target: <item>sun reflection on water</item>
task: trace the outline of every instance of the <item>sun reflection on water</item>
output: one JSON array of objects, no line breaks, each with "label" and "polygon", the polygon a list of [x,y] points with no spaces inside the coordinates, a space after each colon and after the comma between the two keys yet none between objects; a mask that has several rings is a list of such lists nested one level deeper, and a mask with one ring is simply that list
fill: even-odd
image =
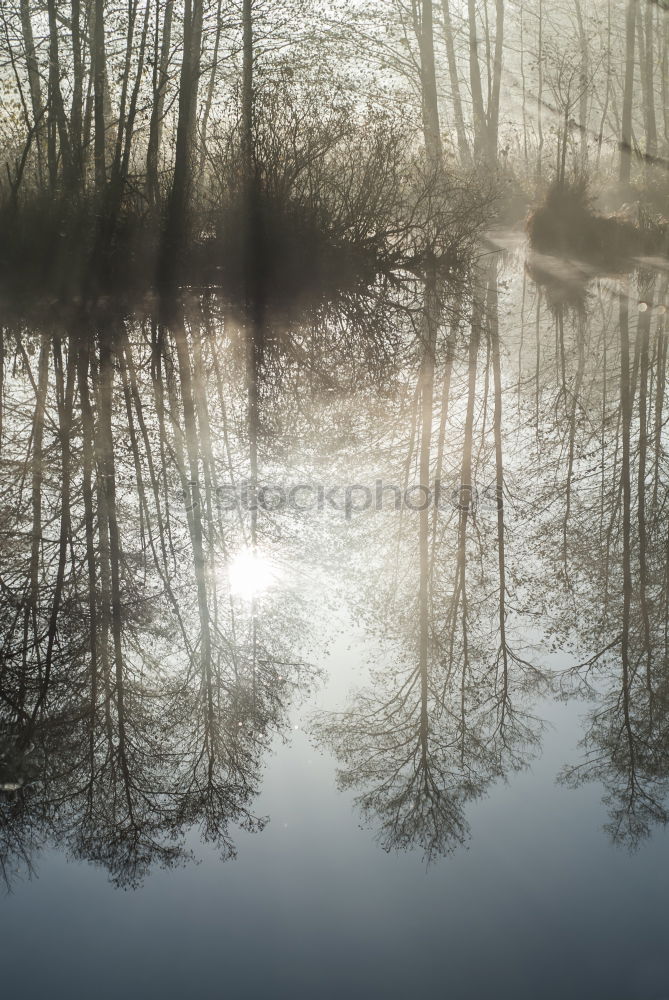
[{"label": "sun reflection on water", "polygon": [[256,549],[247,547],[238,551],[230,560],[227,566],[227,574],[231,593],[235,596],[249,602],[262,595],[279,581],[279,570],[269,557]]}]

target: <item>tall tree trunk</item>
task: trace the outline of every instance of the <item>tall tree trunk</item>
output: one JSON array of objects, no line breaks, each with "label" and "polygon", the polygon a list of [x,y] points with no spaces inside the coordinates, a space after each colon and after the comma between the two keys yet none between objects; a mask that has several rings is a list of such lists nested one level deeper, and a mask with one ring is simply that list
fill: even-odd
[{"label": "tall tree trunk", "polygon": [[146,165],[146,179],[147,193],[150,204],[155,207],[158,202],[160,193],[158,167],[158,158],[161,141],[165,99],[167,88],[174,0],[166,0],[163,19],[162,40],[160,47],[160,55],[158,55],[160,0],[156,0],[156,15],[153,84],[153,98],[149,128]]},{"label": "tall tree trunk", "polygon": [[446,49],[455,124],[460,159],[463,164],[467,165],[471,164],[471,153],[465,130],[459,77],[452,22],[450,13],[449,0],[442,0],[444,35]]},{"label": "tall tree trunk", "polygon": [[434,33],[432,0],[422,0],[419,34],[419,41],[421,65],[422,114],[424,138],[428,163],[434,169],[442,163],[443,152],[441,140],[434,52]]},{"label": "tall tree trunk", "polygon": [[192,195],[193,167],[193,151],[200,70],[200,56],[203,13],[202,0],[185,0],[184,13],[183,57],[181,66],[174,171],[163,244],[160,279],[164,288],[169,288],[175,279],[181,262],[187,235],[188,217]]},{"label": "tall tree trunk", "polygon": [[478,40],[476,18],[476,5],[475,0],[468,0],[469,40],[469,64],[474,133],[474,157],[477,161],[483,156],[487,145],[487,122],[483,102],[482,88],[478,52]]},{"label": "tall tree trunk", "polygon": [[538,43],[537,63],[538,73],[537,96],[537,120],[538,140],[537,163],[537,177],[540,179],[542,175],[542,162],[544,141],[543,124],[543,60],[544,56],[543,51],[543,0],[539,0],[538,21]]},{"label": "tall tree trunk", "polygon": [[600,128],[597,137],[598,144],[596,162],[596,170],[600,169],[599,168],[605,128],[608,116],[612,77],[611,66],[611,0],[607,0],[606,69],[605,73],[606,77],[605,91]]},{"label": "tall tree trunk", "polygon": [[148,33],[150,6],[147,2],[140,41],[139,51],[136,57],[136,68],[135,77],[125,118],[125,122],[121,124],[119,131],[120,144],[117,149],[117,154],[119,185],[119,196],[128,177],[135,121],[137,116],[139,92],[143,73]]},{"label": "tall tree trunk", "polygon": [[[646,136],[646,154],[651,157],[655,157],[657,150],[657,133],[654,88],[654,33],[653,29],[654,5],[649,2],[646,4],[644,29],[645,27],[645,57],[642,70],[644,108],[644,117]],[[639,20],[640,28],[642,24],[640,16]]]},{"label": "tall tree trunk", "polygon": [[[121,86],[118,121],[115,139],[111,173],[113,182],[117,183],[120,168],[127,113],[127,105],[131,68],[133,57],[133,46],[137,16],[138,0],[129,0],[128,7],[128,22],[126,40],[126,49],[123,69],[120,80]],[[147,4],[146,11],[147,15],[149,9]]]},{"label": "tall tree trunk", "polygon": [[579,117],[580,139],[580,163],[581,169],[584,173],[587,167],[588,151],[588,88],[589,66],[589,54],[588,43],[580,0],[574,0],[578,30],[580,55],[579,90]]},{"label": "tall tree trunk", "polygon": [[[247,349],[251,352],[252,371],[257,375],[263,352],[265,290],[263,286],[264,277],[258,265],[262,251],[262,218],[254,155],[254,48],[253,25],[253,0],[243,0],[242,15],[242,81],[241,104],[241,139],[240,146],[242,177],[243,230],[242,237],[242,251],[244,298],[249,326]],[[250,385],[257,385],[253,378]],[[256,515],[252,512],[252,521]]]},{"label": "tall tree trunk", "polygon": [[83,159],[82,136],[83,114],[83,60],[81,40],[81,0],[71,0],[71,8],[72,72],[72,99],[70,121],[70,133],[72,150],[73,170],[73,181],[80,184],[83,174]]},{"label": "tall tree trunk", "polygon": [[496,15],[495,32],[495,41],[493,63],[493,74],[490,105],[488,109],[488,151],[491,161],[496,163],[498,140],[500,95],[503,53],[504,33],[504,0],[495,0]]},{"label": "tall tree trunk", "polygon": [[658,15],[661,19],[662,49],[662,67],[661,71],[662,97],[662,116],[665,154],[669,147],[669,17],[666,17],[662,11],[658,11]]},{"label": "tall tree trunk", "polygon": [[95,185],[97,193],[103,192],[106,182],[106,125],[105,102],[105,65],[104,0],[92,0],[90,11],[92,24],[92,37],[93,41],[91,58],[93,78],[94,108],[93,114],[94,122],[94,151]]},{"label": "tall tree trunk", "polygon": [[626,16],[626,42],[625,65],[620,150],[619,179],[622,184],[629,185],[631,176],[632,128],[632,109],[634,82],[634,60],[636,13],[637,0],[628,0]]},{"label": "tall tree trunk", "polygon": [[528,138],[527,115],[527,85],[525,67],[525,44],[524,21],[524,9],[521,2],[519,14],[520,22],[520,66],[522,101],[523,144],[525,166],[527,167],[528,163]]},{"label": "tall tree trunk", "polygon": [[40,76],[34,41],[29,4],[29,0],[21,0],[20,7],[21,23],[31,101],[35,131],[35,140],[37,156],[38,178],[41,184],[44,164],[44,109],[42,97]]},{"label": "tall tree trunk", "polygon": [[242,17],[242,55],[243,59],[242,70],[241,121],[241,143],[242,165],[244,173],[244,182],[248,190],[251,185],[254,171],[253,164],[253,73],[254,69],[253,62],[254,57],[253,46],[253,0],[243,0]]},{"label": "tall tree trunk", "polygon": [[56,185],[59,153],[62,161],[63,172],[67,185],[71,183],[71,150],[63,99],[60,84],[61,72],[59,50],[59,37],[56,4],[56,0],[48,0],[49,46],[48,99],[48,143],[49,171],[52,187]]},{"label": "tall tree trunk", "polygon": [[223,21],[221,16],[222,0],[218,0],[216,18],[216,29],[210,76],[202,118],[200,138],[200,158],[199,177],[201,178],[204,172],[207,152],[207,132],[209,119],[213,102],[219,58],[220,45]]}]

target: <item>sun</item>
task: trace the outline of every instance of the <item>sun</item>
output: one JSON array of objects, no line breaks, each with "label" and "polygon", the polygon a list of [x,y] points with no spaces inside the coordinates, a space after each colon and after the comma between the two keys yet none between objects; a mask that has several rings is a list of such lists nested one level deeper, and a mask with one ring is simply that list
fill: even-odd
[{"label": "sun", "polygon": [[264,593],[278,581],[279,575],[277,568],[273,565],[272,561],[256,549],[244,548],[236,553],[231,559],[227,567],[227,571],[231,594],[247,601],[251,601]]}]

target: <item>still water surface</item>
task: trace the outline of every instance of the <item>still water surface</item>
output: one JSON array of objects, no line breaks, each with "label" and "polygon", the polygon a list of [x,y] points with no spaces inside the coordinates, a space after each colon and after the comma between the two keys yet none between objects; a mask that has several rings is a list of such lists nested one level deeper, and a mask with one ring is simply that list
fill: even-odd
[{"label": "still water surface", "polygon": [[620,276],[575,275],[572,266],[492,245],[472,278],[441,286],[409,280],[273,323],[244,324],[207,290],[190,294],[168,324],[113,309],[4,327],[2,479],[0,858],[3,978],[9,996],[388,997],[423,996],[667,1000],[667,816],[669,769],[667,435],[667,275],[649,264]]}]

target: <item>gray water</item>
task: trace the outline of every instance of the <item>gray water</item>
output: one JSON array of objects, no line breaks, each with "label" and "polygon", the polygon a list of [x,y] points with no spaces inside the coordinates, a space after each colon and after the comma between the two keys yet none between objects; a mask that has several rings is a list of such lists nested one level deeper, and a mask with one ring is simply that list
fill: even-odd
[{"label": "gray water", "polygon": [[[565,997],[660,1000],[669,996],[666,941],[669,756],[666,327],[667,278],[649,264],[626,276],[576,276],[566,263],[526,260],[523,246],[483,257],[476,275],[461,286],[384,291],[286,324],[250,330],[213,297],[192,294],[171,330],[136,316],[5,328],[2,449],[2,749],[0,841],[3,980],[8,997],[308,997]],[[386,493],[380,510],[377,483],[400,490]]]}]

